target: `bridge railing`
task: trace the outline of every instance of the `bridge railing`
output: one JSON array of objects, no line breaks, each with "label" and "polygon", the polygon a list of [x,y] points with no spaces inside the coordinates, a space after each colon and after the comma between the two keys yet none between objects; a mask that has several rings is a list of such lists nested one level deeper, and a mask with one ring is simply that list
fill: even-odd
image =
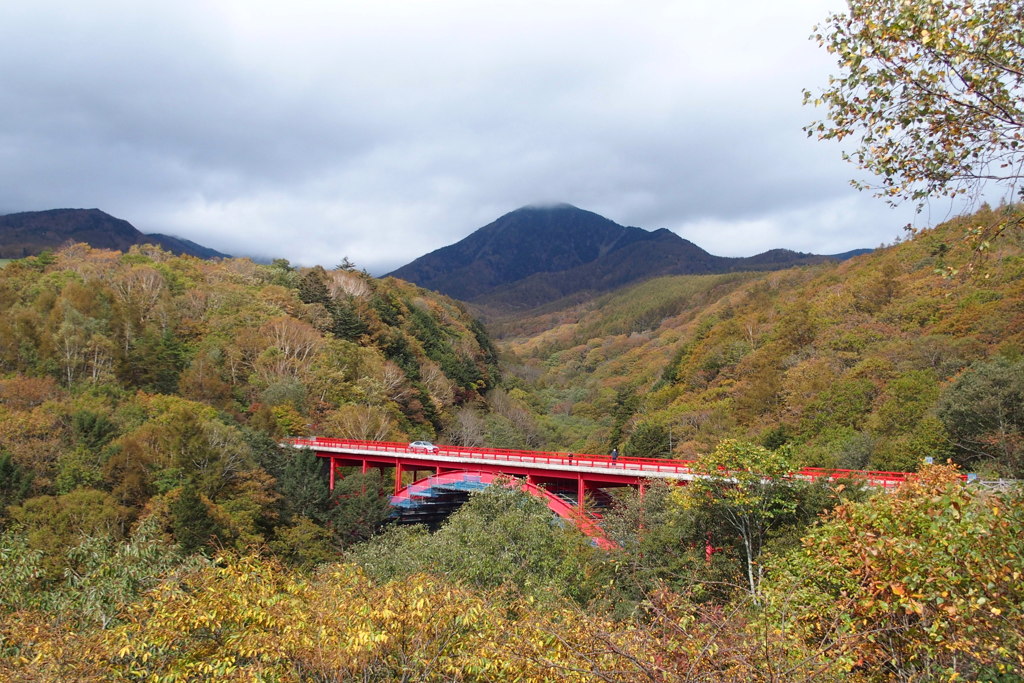
[{"label": "bridge railing", "polygon": [[[613,460],[611,456],[580,453],[538,451],[509,449],[486,449],[446,445],[437,445],[439,455],[472,459],[498,459],[508,462],[541,463],[600,466],[656,472],[690,473],[692,461],[651,458],[619,457]],[[296,446],[349,448],[387,453],[404,454],[412,452],[406,442],[389,442],[367,441],[321,437],[289,439]]]},{"label": "bridge railing", "polygon": [[794,477],[802,477],[813,481],[819,479],[838,480],[847,479],[858,482],[863,482],[873,486],[885,488],[896,488],[908,480],[912,473],[889,471],[875,471],[810,467],[805,467],[794,473]]}]

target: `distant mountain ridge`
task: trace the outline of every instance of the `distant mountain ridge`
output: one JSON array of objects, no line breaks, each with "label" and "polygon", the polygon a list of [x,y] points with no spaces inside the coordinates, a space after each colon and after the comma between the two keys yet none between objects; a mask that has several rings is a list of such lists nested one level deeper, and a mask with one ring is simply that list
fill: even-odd
[{"label": "distant mountain ridge", "polygon": [[773,270],[848,258],[871,250],[866,249],[829,256],[800,253],[778,248],[752,257],[734,258],[715,256],[667,229],[649,231],[636,227],[624,227],[595,213],[566,204],[550,206],[528,206],[510,212],[458,242],[429,253],[388,274],[482,307],[507,310],[532,308],[573,295],[609,291],[634,282],[665,275],[708,274],[754,270]]},{"label": "distant mountain ridge", "polygon": [[175,254],[186,254],[206,259],[215,258],[229,258],[227,255],[185,239],[159,234],[144,234],[127,221],[112,216],[98,209],[54,209],[42,211],[16,213],[0,216],[0,258],[13,259],[36,255],[47,249],[55,249],[69,242],[84,242],[95,248],[126,251],[133,245],[144,244],[155,244]]}]

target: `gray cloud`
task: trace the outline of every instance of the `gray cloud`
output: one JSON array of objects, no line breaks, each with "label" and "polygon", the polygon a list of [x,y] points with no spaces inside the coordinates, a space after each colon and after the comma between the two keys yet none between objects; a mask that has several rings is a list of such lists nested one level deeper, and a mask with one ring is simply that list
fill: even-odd
[{"label": "gray cloud", "polygon": [[832,65],[806,35],[829,8],[817,0],[776,3],[740,0],[724,11],[720,3],[655,0],[473,2],[469,0],[335,1],[184,0],[174,3],[38,0],[0,4],[0,206],[0,212],[66,207],[99,207],[147,231],[179,235],[230,253],[285,257],[296,263],[334,265],[346,256],[372,272],[381,273],[458,239],[509,210],[538,201],[566,201],[629,225],[670,228],[718,255],[748,255],[774,246],[829,253],[893,240],[910,217],[848,187],[851,172],[834,146],[807,140],[800,129],[815,113],[801,106],[801,88],[823,84]]}]

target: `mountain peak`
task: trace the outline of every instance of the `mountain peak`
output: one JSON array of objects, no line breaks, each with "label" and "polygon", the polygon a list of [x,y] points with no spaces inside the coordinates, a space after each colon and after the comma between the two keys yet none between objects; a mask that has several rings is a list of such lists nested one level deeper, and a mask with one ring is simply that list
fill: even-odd
[{"label": "mountain peak", "polygon": [[[389,274],[464,300],[472,301],[495,289],[535,276],[573,271],[601,262],[609,256],[633,244],[654,240],[664,249],[665,234],[620,225],[595,213],[564,203],[523,206],[480,228],[459,242],[421,257]],[[676,245],[692,245],[673,233],[667,233]]]},{"label": "mountain peak", "polygon": [[638,281],[665,275],[724,273],[739,270],[770,270],[823,261],[829,258],[779,249],[749,258],[727,258],[712,255],[668,229],[649,231],[635,227],[625,227],[595,213],[564,203],[537,203],[511,211],[459,241],[421,257],[388,274],[465,301],[494,309],[531,308],[569,296],[580,296],[607,291]]},{"label": "mountain peak", "polygon": [[145,235],[127,221],[113,216],[97,208],[85,209],[64,208],[0,215],[0,258],[19,258],[36,255],[46,249],[56,249],[67,243],[78,242],[86,243],[95,248],[126,251],[133,245],[150,243],[158,245],[176,254],[189,254],[202,258],[227,257],[225,255],[189,241],[162,235]]}]

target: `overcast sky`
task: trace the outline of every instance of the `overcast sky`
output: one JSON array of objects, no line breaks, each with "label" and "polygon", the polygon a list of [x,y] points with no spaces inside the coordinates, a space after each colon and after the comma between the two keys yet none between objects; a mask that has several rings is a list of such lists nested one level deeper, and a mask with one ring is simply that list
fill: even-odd
[{"label": "overcast sky", "polygon": [[294,264],[335,266],[344,256],[377,275],[450,243],[522,205],[566,201],[625,225],[672,230],[717,255],[746,256],[776,247],[827,254],[892,242],[914,216],[909,208],[892,211],[882,201],[847,185],[857,170],[841,160],[837,145],[806,138],[801,128],[817,114],[801,104],[801,89],[823,86],[833,66],[828,55],[808,38],[813,26],[842,0],[736,0],[726,3],[703,0],[402,0],[218,0],[132,1],[1,0],[0,13],[0,214],[54,208],[99,208],[143,230],[178,235],[231,254],[289,258]]}]

